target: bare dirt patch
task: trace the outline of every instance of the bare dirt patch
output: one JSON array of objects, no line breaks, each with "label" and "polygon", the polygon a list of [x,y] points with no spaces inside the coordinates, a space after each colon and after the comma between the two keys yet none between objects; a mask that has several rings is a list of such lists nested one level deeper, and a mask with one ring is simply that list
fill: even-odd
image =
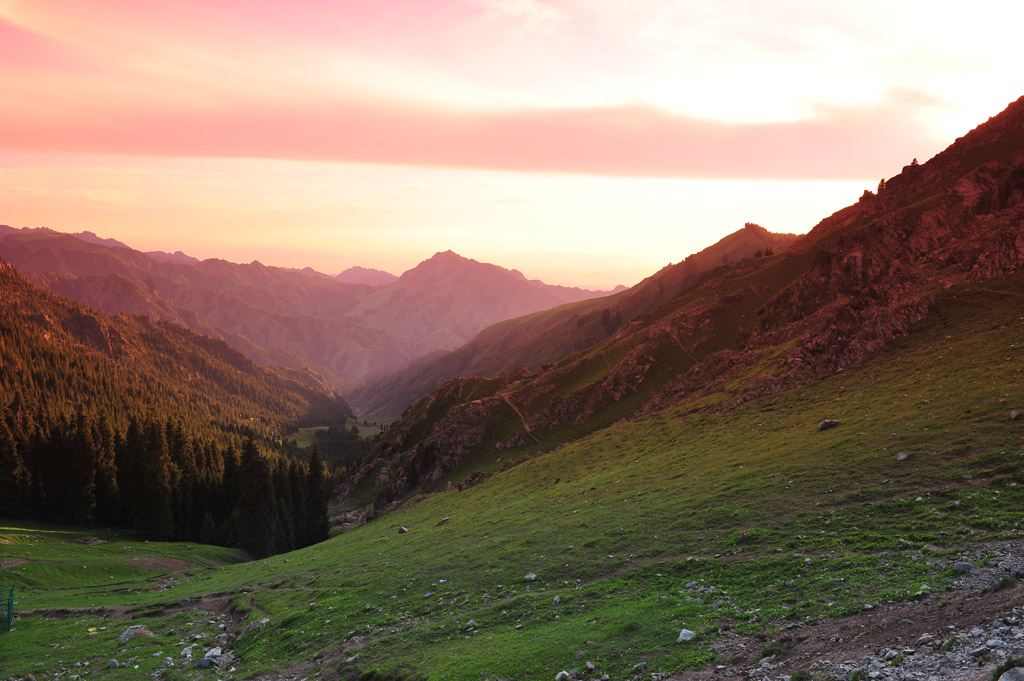
[{"label": "bare dirt patch", "polygon": [[18,559],[7,559],[3,561],[0,561],[0,570],[14,567],[19,566],[28,562],[27,559],[16,558]]},{"label": "bare dirt patch", "polygon": [[174,572],[182,572],[187,570],[192,567],[190,563],[181,559],[162,557],[150,557],[143,556],[139,557],[121,558],[119,560],[128,562],[148,570],[162,570]]}]

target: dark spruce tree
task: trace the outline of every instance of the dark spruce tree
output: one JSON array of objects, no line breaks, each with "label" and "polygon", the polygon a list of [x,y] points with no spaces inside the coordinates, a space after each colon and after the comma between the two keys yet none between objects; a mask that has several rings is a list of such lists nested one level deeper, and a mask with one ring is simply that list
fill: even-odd
[{"label": "dark spruce tree", "polygon": [[154,420],[147,422],[143,438],[143,446],[138,463],[138,490],[135,507],[131,511],[133,525],[156,538],[171,537],[174,527],[172,512],[172,495],[170,459],[163,425]]},{"label": "dark spruce tree", "polygon": [[238,545],[256,559],[273,554],[274,548],[275,500],[269,462],[260,453],[253,438],[248,438],[243,446],[240,465],[240,489],[237,507],[237,524],[236,529]]},{"label": "dark spruce tree", "polygon": [[18,452],[18,444],[6,421],[0,419],[0,513],[11,514],[21,511],[28,492],[28,472]]},{"label": "dark spruce tree", "polygon": [[329,535],[329,526],[327,514],[327,504],[324,486],[324,468],[317,448],[314,444],[312,451],[308,472],[306,489],[307,499],[307,544],[311,544],[326,540]]}]

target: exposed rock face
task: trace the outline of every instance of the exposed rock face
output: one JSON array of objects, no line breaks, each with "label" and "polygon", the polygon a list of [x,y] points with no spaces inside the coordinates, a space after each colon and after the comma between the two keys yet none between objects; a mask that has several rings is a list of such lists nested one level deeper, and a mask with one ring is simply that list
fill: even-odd
[{"label": "exposed rock face", "polygon": [[907,166],[876,195],[866,192],[859,202],[828,217],[781,256],[753,258],[711,272],[667,298],[663,306],[632,319],[605,342],[557,364],[544,365],[538,373],[507,372],[494,379],[455,379],[413,406],[381,449],[377,467],[382,501],[391,501],[423,481],[438,479],[472,453],[513,445],[518,453],[541,433],[563,428],[592,431],[621,419],[700,402],[699,398],[716,392],[738,402],[760,395],[770,395],[831,374],[865,358],[910,330],[930,312],[937,294],[959,284],[1002,276],[1024,268],[1024,97],[924,165]]}]

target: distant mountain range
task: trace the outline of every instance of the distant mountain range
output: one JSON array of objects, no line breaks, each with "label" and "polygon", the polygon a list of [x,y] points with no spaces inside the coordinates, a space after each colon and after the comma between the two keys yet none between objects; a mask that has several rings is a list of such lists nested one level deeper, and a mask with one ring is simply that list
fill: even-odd
[{"label": "distant mountain range", "polygon": [[498,323],[483,330],[468,343],[454,351],[433,353],[416,360],[407,367],[347,393],[346,397],[359,412],[374,420],[396,420],[408,406],[450,378],[473,375],[496,376],[501,372],[523,366],[532,371],[603,341],[634,320],[673,299],[680,290],[708,271],[747,258],[783,252],[797,239],[797,235],[772,233],[760,226],[748,223],[745,227],[704,250],[665,268],[631,288],[609,296],[562,305]]},{"label": "distant mountain range", "polygon": [[[46,229],[15,229],[0,225],[0,256],[38,283],[58,293],[111,315],[123,312],[175,323],[225,341],[259,363],[311,370],[321,374],[334,390],[347,390],[405,366],[415,358],[437,350],[457,348],[491,323],[569,302],[600,296],[603,292],[547,285],[526,279],[520,273],[466,259],[451,252],[440,253],[388,283],[388,274],[369,270],[349,270],[338,279],[312,271],[268,267],[259,263],[237,264],[215,259],[199,261],[182,253],[144,253],[86,231],[75,236]],[[366,283],[347,283],[345,278]]]}]

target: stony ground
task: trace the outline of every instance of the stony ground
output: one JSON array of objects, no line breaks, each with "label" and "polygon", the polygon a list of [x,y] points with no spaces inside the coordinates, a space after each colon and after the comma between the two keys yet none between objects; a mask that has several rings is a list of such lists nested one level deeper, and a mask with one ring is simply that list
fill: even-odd
[{"label": "stony ground", "polygon": [[[630,681],[707,681],[726,679],[761,681],[789,681],[794,674],[809,673],[806,678],[827,681],[990,681],[993,671],[1011,657],[1024,657],[1024,542],[1024,539],[980,547],[962,556],[963,576],[952,591],[932,594],[907,602],[885,605],[848,617],[792,625],[787,634],[771,639],[726,632],[715,648],[722,663],[669,676],[638,668]],[[260,681],[300,681],[331,678],[332,660],[324,657],[303,663],[279,674],[259,677]],[[619,681],[585,669],[569,677],[585,681]],[[774,640],[784,642],[785,650],[775,656],[760,657],[765,645]]]},{"label": "stony ground", "polygon": [[664,677],[664,681],[701,681],[724,678],[752,679],[758,681],[785,681],[801,669],[809,671],[811,678],[850,681],[857,674],[860,679],[886,681],[923,680],[989,681],[993,670],[1010,657],[1024,657],[1024,588],[1018,578],[1024,577],[1024,542],[1017,541],[985,547],[963,557],[964,563],[972,563],[952,592],[933,594],[917,600],[884,606],[857,615],[796,626],[789,631],[786,651],[776,656],[758,659],[767,641],[752,637],[732,636],[715,648],[727,663],[702,670]]}]

